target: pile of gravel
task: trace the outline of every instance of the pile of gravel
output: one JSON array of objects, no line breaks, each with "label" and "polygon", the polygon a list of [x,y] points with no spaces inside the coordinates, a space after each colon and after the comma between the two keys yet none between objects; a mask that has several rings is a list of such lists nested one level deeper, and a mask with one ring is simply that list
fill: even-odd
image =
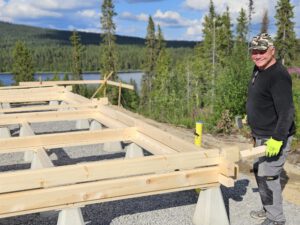
[{"label": "pile of gravel", "polygon": [[[194,190],[164,194],[102,203],[89,205],[82,208],[83,217],[85,222],[90,225],[188,225],[192,225],[192,219],[198,196]],[[259,196],[256,185],[251,177],[241,174],[240,179],[236,182],[234,187],[230,188],[221,187],[224,201],[230,220],[231,225],[248,225],[259,224],[255,220],[250,218],[249,212],[254,209],[259,209],[261,206]],[[124,152],[107,153],[102,150],[102,144],[96,145],[51,149],[47,152],[55,166],[65,165],[124,157]],[[0,219],[0,225],[56,225],[57,221],[57,212],[48,217],[36,213],[27,215]],[[1,154],[0,159],[0,172],[30,168],[30,164],[23,161],[23,153],[12,153],[10,154]],[[48,133],[68,131],[76,131],[75,122],[53,122],[49,123],[43,123],[31,124],[36,135]],[[286,225],[300,225],[300,206],[284,202],[284,208],[287,221]],[[18,136],[18,127],[10,127],[13,136]]]}]

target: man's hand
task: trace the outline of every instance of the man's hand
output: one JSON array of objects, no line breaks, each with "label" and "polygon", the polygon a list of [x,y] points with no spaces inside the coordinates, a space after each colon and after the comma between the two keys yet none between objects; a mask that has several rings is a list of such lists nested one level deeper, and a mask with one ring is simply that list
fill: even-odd
[{"label": "man's hand", "polygon": [[270,138],[266,143],[267,147],[266,145],[266,156],[269,157],[275,156],[279,154],[280,149],[283,144],[283,141],[278,141],[272,138]]}]

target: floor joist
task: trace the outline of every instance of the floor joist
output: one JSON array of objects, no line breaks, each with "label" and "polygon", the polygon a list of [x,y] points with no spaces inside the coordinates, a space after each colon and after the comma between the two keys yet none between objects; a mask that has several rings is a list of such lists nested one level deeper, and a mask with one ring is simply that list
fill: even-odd
[{"label": "floor joist", "polygon": [[[8,137],[3,135],[0,140],[0,154],[16,152],[33,151],[38,163],[33,170],[10,171],[0,174],[0,218],[37,212],[64,209],[70,207],[79,207],[89,204],[166,193],[176,191],[192,189],[200,187],[204,188],[215,187],[221,185],[232,186],[237,176],[238,168],[235,163],[239,158],[238,149],[233,147],[216,149],[208,149],[199,148],[165,131],[133,117],[114,107],[108,105],[107,99],[88,99],[70,92],[70,87],[65,88],[56,86],[43,87],[39,84],[36,88],[32,86],[0,88],[0,125],[9,131],[10,124],[20,124],[22,131],[31,131],[25,133],[33,136]],[[100,144],[104,146],[111,144],[116,144],[120,146],[122,140],[124,144],[135,143],[139,149],[145,149],[152,154],[139,158],[131,158],[107,160],[55,167],[47,154],[47,150],[54,148]],[[34,135],[34,131],[30,124],[55,121],[69,121],[76,120],[76,131]],[[85,129],[92,129],[88,131],[80,131],[83,127],[83,120]],[[94,120],[91,126],[88,122],[88,119]],[[110,148],[102,148],[103,152]],[[123,151],[122,147],[118,150]],[[46,83],[41,85],[50,85]]]},{"label": "floor joist", "polygon": [[66,133],[50,134],[38,135],[34,136],[18,137],[4,139],[0,139],[0,153],[16,152],[20,152],[28,150],[32,150],[37,148],[41,148],[43,147],[47,149],[52,148],[56,148],[69,146],[73,146],[88,145],[108,142],[119,141],[129,141],[135,137],[137,131],[135,127],[129,127],[125,128],[106,129],[102,130],[90,131],[68,132]]}]

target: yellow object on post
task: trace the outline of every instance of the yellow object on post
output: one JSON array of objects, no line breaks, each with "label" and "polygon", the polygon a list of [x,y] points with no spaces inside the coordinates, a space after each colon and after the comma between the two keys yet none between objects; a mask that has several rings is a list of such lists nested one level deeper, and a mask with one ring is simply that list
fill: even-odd
[{"label": "yellow object on post", "polygon": [[203,123],[202,121],[198,121],[197,123],[196,121],[195,137],[194,144],[197,146],[201,147],[202,141],[202,131]]},{"label": "yellow object on post", "polygon": [[[196,122],[195,136],[194,143],[197,146],[201,147],[202,141],[202,132],[203,122],[201,121],[200,121]],[[198,194],[199,194],[201,190],[202,189],[198,188],[194,190],[196,191],[195,192]]]}]

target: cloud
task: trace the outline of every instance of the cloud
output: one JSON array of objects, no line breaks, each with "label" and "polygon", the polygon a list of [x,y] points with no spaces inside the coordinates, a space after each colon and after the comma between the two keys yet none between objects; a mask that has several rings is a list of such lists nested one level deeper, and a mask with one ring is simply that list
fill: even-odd
[{"label": "cloud", "polygon": [[148,15],[144,13],[138,14],[140,15],[135,15],[129,12],[124,12],[120,14],[120,18],[125,20],[136,21],[141,21],[146,22],[148,21],[149,15]]},{"label": "cloud", "polygon": [[190,20],[182,17],[178,12],[172,11],[168,11],[162,12],[161,10],[157,10],[153,17],[156,23],[160,24],[161,26],[168,27],[186,27],[191,26],[195,24],[197,20]]},{"label": "cloud", "polygon": [[70,11],[78,9],[84,9],[88,7],[94,6],[98,2],[95,0],[84,1],[72,0],[40,0],[10,0],[8,1],[0,0],[0,19],[4,20],[14,21],[20,19],[33,19],[45,17],[50,17],[54,18],[63,17],[66,11]]},{"label": "cloud", "polygon": [[[32,0],[28,0],[29,4],[31,4],[37,7],[42,9],[53,10],[69,10],[83,8],[88,8],[97,4],[99,2],[95,0],[82,1],[74,0]],[[24,1],[22,0],[17,0],[20,1]]]},{"label": "cloud", "polygon": [[[228,5],[233,24],[234,22],[234,25],[241,9],[242,8],[248,12],[248,10],[249,0],[214,0],[213,2],[217,13],[222,13],[226,11],[226,8]],[[261,0],[259,1],[254,1],[254,12],[252,16],[252,22],[255,23],[261,23],[264,11],[267,9],[270,18],[274,17],[275,13],[275,9],[276,1],[270,0]],[[185,0],[184,5],[190,9],[199,10],[205,12],[203,13],[207,13],[209,8],[209,1],[205,0]]]},{"label": "cloud", "polygon": [[88,10],[82,10],[77,12],[76,15],[82,17],[82,18],[91,19],[99,19],[101,14],[102,13],[98,13],[96,10],[90,9],[86,9]]},{"label": "cloud", "polygon": [[156,2],[163,1],[165,0],[125,0],[129,3],[139,3],[152,2]]},{"label": "cloud", "polygon": [[33,19],[41,17],[61,17],[62,15],[61,13],[45,10],[38,8],[32,4],[28,4],[23,0],[12,0],[8,2],[2,1],[0,11],[0,18],[8,18],[10,21],[14,21],[14,19],[26,18]]}]

